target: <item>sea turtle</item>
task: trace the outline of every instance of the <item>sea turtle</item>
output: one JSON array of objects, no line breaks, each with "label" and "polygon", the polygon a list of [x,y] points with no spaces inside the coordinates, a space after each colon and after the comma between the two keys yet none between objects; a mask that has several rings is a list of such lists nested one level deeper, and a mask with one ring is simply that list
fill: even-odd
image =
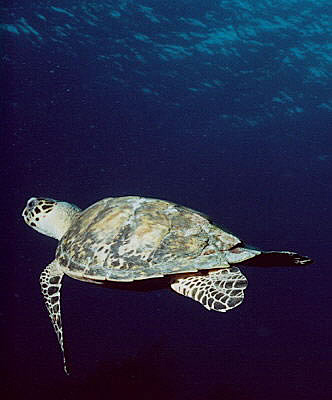
[{"label": "sea turtle", "polygon": [[127,197],[107,198],[97,202],[83,211],[75,205],[47,198],[30,198],[22,214],[26,223],[39,232],[59,240],[55,258],[42,272],[40,278],[41,290],[62,351],[65,371],[66,367],[60,305],[60,296],[61,282],[64,274],[79,280],[96,283],[119,282],[130,282],[162,277],[173,290],[202,304],[206,309],[225,312],[239,305],[243,300],[247,281],[238,268],[232,265],[253,259],[255,265],[302,265],[310,262],[310,258],[291,252],[264,252],[244,246],[241,240],[214,224],[204,215],[188,208],[168,201],[134,196]]}]

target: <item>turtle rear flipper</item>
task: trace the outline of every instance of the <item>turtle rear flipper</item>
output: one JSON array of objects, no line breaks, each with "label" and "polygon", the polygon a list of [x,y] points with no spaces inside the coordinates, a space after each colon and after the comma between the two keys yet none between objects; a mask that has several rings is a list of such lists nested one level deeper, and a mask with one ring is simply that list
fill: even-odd
[{"label": "turtle rear flipper", "polygon": [[67,375],[68,373],[64,349],[62,324],[61,317],[60,291],[62,284],[63,272],[59,268],[56,260],[55,260],[47,266],[42,272],[40,276],[40,281],[41,289],[48,312],[58,339],[59,344],[61,348],[63,356],[64,368]]},{"label": "turtle rear flipper", "polygon": [[284,251],[270,251],[268,252],[263,252],[251,259],[245,261],[244,265],[253,266],[264,267],[287,266],[293,266],[297,265],[300,266],[312,263],[313,262],[309,257],[300,255],[294,252]]},{"label": "turtle rear flipper", "polygon": [[237,267],[232,267],[213,271],[212,271],[205,275],[195,275],[186,277],[178,278],[171,283],[172,289],[178,293],[191,298],[196,301],[200,302],[207,309],[221,312],[225,312],[241,304],[244,298],[244,290],[247,286],[247,280]]}]

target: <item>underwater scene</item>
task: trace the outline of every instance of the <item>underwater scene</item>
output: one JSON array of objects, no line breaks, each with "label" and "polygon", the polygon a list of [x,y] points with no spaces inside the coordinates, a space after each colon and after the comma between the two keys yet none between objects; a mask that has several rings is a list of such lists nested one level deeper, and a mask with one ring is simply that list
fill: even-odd
[{"label": "underwater scene", "polygon": [[[332,396],[332,316],[332,228],[332,29],[331,0],[28,0],[5,0],[1,5],[1,100],[3,205],[1,209],[3,290],[1,317],[4,347],[1,371],[3,396],[12,399],[52,399],[232,400],[330,400]],[[67,361],[64,369],[62,349]]]}]

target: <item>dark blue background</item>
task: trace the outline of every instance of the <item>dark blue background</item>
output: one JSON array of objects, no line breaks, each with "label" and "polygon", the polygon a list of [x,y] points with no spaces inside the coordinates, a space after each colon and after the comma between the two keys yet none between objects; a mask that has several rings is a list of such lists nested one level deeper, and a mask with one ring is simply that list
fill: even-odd
[{"label": "dark blue background", "polygon": [[[211,1],[151,2],[134,3],[130,1],[78,2],[73,1],[11,2],[3,9],[2,94],[2,151],[3,201],[1,209],[3,290],[2,329],[7,337],[2,375],[6,379],[2,389],[13,398],[83,399],[87,398],[190,399],[319,399],[331,399],[331,217],[332,128],[328,45],[327,1],[288,2],[280,1],[278,7],[272,2]],[[71,377],[64,376],[59,348],[39,292],[39,273],[53,258],[57,242],[28,229],[20,215],[28,197],[45,196],[72,202],[83,208],[106,196],[140,195],[172,200],[203,212],[251,244],[263,249],[289,249],[311,256],[316,262],[307,268],[242,269],[250,282],[242,306],[226,314],[209,312],[199,305],[166,289],[144,293],[106,289],[65,278],[62,293],[64,333],[72,369]],[[228,32],[223,43],[217,41],[223,29]],[[283,21],[275,29],[275,15]],[[216,43],[205,45],[213,37]],[[229,32],[236,30],[235,40]]]}]

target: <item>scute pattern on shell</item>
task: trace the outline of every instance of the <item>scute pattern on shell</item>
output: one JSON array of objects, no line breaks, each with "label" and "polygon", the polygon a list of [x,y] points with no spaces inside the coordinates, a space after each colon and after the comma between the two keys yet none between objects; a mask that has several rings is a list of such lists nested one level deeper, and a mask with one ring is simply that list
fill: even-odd
[{"label": "scute pattern on shell", "polygon": [[207,218],[192,210],[166,201],[132,196],[116,198],[109,198],[99,201],[82,212],[60,241],[56,255],[57,259],[65,273],[79,279],[126,281],[131,281],[137,279],[145,279],[184,272],[192,272],[202,269],[209,269],[228,266],[222,251],[230,249],[240,243],[239,239],[215,226]]}]

